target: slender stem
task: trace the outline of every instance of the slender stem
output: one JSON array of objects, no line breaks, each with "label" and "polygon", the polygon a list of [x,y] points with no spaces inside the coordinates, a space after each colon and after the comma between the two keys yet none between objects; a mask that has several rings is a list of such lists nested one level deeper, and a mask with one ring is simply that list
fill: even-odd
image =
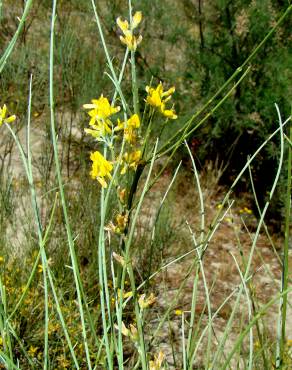
[{"label": "slender stem", "polygon": [[75,285],[77,293],[78,306],[79,310],[82,327],[82,333],[88,369],[91,369],[91,362],[89,353],[83,307],[82,296],[84,297],[78,264],[72,234],[71,228],[68,215],[63,183],[57,145],[55,121],[54,106],[54,92],[53,88],[54,82],[53,74],[54,66],[54,31],[56,15],[56,8],[57,0],[53,0],[53,5],[51,23],[50,53],[49,85],[50,89],[49,94],[51,122],[51,135],[52,139],[56,171],[58,184],[60,193],[60,197],[62,206],[66,229],[69,248]]},{"label": "slender stem", "polygon": [[[287,186],[285,204],[285,231],[284,248],[282,268],[282,287],[281,292],[286,292],[288,287],[289,273],[289,231],[290,227],[291,207],[291,181],[292,159],[292,149],[289,145],[288,152],[288,157],[287,180]],[[286,321],[287,311],[288,295],[284,294],[282,297],[281,318],[281,331],[280,354],[280,364],[283,360],[285,342],[286,340]],[[290,124],[290,139],[292,142],[292,127]]]}]

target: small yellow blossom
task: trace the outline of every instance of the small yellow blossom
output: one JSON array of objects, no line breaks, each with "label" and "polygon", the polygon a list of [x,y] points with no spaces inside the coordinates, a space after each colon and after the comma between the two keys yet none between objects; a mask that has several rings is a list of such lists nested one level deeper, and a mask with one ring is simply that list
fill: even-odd
[{"label": "small yellow blossom", "polygon": [[107,98],[105,98],[102,94],[99,99],[92,99],[92,104],[85,104],[82,106],[86,109],[91,109],[88,113],[90,116],[93,124],[96,121],[101,120],[105,120],[114,114],[120,111],[120,107],[118,105],[117,107],[111,106]]},{"label": "small yellow blossom", "polygon": [[38,350],[38,347],[34,346],[31,345],[28,351],[28,353],[31,357],[35,357],[36,354]]},{"label": "small yellow blossom", "polygon": [[111,134],[112,131],[107,122],[103,122],[99,121],[95,124],[93,124],[92,123],[91,128],[85,128],[84,131],[88,134],[92,136],[98,140],[103,137],[107,134]]},{"label": "small yellow blossom", "polygon": [[15,115],[9,116],[7,115],[8,113],[7,107],[5,103],[2,108],[0,106],[0,126],[4,124],[4,123],[8,124],[13,122],[14,120],[15,122],[16,117]]},{"label": "small yellow blossom", "polygon": [[253,214],[251,213],[253,213],[252,210],[247,207],[242,208],[244,209],[240,209],[239,213]]},{"label": "small yellow blossom", "polygon": [[127,32],[128,30],[129,32],[129,24],[127,20],[125,20],[123,21],[119,16],[116,21],[117,23],[117,24],[123,33]]},{"label": "small yellow blossom", "polygon": [[138,165],[141,158],[142,154],[140,150],[139,150],[129,153],[126,152],[123,157],[123,161],[122,162],[124,165],[121,171],[121,173],[122,175],[126,173],[127,169],[132,169],[136,171]]},{"label": "small yellow blossom", "polygon": [[140,119],[138,115],[137,114],[133,114],[127,121],[123,122],[122,123],[119,119],[115,128],[115,131],[124,130],[124,134],[125,140],[131,144],[133,144],[136,142],[136,138],[137,136],[135,130],[140,127]]},{"label": "small yellow blossom", "polygon": [[146,98],[146,103],[158,109],[166,118],[175,119],[177,118],[177,114],[176,116],[174,109],[166,109],[166,103],[171,99],[172,95],[175,91],[175,87],[172,87],[168,90],[164,92],[162,83],[160,82],[156,88],[151,88],[153,87],[146,86],[147,97]]},{"label": "small yellow blossom", "polygon": [[111,127],[112,123],[109,118],[110,117],[120,111],[120,106],[115,107],[110,104],[107,98],[106,98],[101,95],[99,99],[93,99],[91,104],[85,104],[82,106],[86,109],[91,109],[88,113],[91,118],[90,119],[89,124],[92,128],[86,128],[85,131],[87,133],[98,139],[105,136],[106,134],[110,134],[112,131]]},{"label": "small yellow blossom", "polygon": [[134,15],[130,24],[127,20],[122,20],[119,16],[116,21],[118,26],[122,32],[124,34],[120,36],[120,38],[121,42],[127,46],[131,51],[135,51],[142,40],[142,36],[140,35],[136,37],[133,32],[135,28],[139,25],[142,19],[142,12],[138,11]]},{"label": "small yellow blossom", "polygon": [[97,151],[96,151],[92,153],[91,152],[90,158],[93,163],[92,164],[92,169],[90,173],[90,174],[93,179],[97,179],[101,186],[105,188],[107,187],[107,184],[104,177],[108,177],[110,179],[112,178],[111,173],[113,166],[110,162],[105,159],[102,154]]},{"label": "small yellow blossom", "polygon": [[132,24],[131,22],[132,29],[134,29],[141,23],[142,17],[142,13],[141,11],[137,11],[132,18]]},{"label": "small yellow blossom", "polygon": [[[128,329],[125,325],[123,321],[121,327],[121,332],[124,336],[129,337],[132,341],[136,342],[138,339],[138,332],[135,326],[131,324],[130,325],[130,329]],[[119,326],[116,324],[114,325],[117,330],[119,330]]]},{"label": "small yellow blossom", "polygon": [[3,264],[4,262],[5,261],[3,256],[0,256],[0,264]]},{"label": "small yellow blossom", "polygon": [[149,364],[149,370],[157,370],[161,369],[162,364],[164,360],[165,356],[161,350],[158,354],[159,355],[154,355],[154,361],[150,361]]},{"label": "small yellow blossom", "polygon": [[41,264],[39,264],[38,267],[38,273],[42,273],[43,269],[43,265]]},{"label": "small yellow blossom", "polygon": [[177,316],[181,316],[183,313],[183,311],[179,309],[177,309],[176,311],[175,309],[175,313]]},{"label": "small yellow blossom", "polygon": [[[133,292],[131,291],[127,292],[123,292],[123,298],[125,299],[129,298],[133,296]],[[117,294],[118,298],[122,297],[121,296],[121,291],[119,288]]]},{"label": "small yellow blossom", "polygon": [[141,295],[138,301],[140,308],[143,309],[147,308],[155,303],[156,299],[156,298],[152,292],[147,299],[145,299],[146,295],[144,294]]}]

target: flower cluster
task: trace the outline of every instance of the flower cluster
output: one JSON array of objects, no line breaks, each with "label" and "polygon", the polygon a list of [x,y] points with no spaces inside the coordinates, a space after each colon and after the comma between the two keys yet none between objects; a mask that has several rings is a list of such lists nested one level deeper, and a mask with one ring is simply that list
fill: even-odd
[{"label": "flower cluster", "polygon": [[166,91],[163,91],[163,86],[161,82],[160,82],[156,88],[151,88],[153,87],[146,86],[146,90],[147,94],[146,103],[153,107],[157,109],[166,117],[170,119],[177,119],[177,116],[173,108],[171,109],[166,109],[166,103],[171,99],[172,95],[175,91],[175,88],[173,87]]},{"label": "flower cluster", "polygon": [[120,29],[123,35],[120,36],[120,38],[121,42],[127,46],[129,50],[134,51],[136,50],[138,45],[140,44],[142,40],[142,36],[140,34],[137,38],[134,34],[134,30],[140,23],[142,19],[142,13],[143,12],[139,11],[135,13],[130,22],[130,23],[126,20],[122,20],[119,16],[116,21],[118,26]]},{"label": "flower cluster", "polygon": [[[98,151],[91,152],[90,158],[92,162],[91,177],[99,182],[103,188],[107,188],[107,182],[112,179],[113,168],[118,165],[120,168],[114,181],[117,188],[117,196],[123,208],[125,206],[128,193],[125,188],[121,193],[121,180],[119,176],[136,171],[143,158],[151,130],[151,126],[153,117],[153,112],[156,110],[161,113],[166,120],[171,119],[176,119],[177,115],[172,107],[167,106],[176,88],[172,87],[165,92],[161,81],[156,88],[149,86],[146,87],[147,95],[145,102],[146,103],[142,121],[140,114],[137,110],[132,114],[128,115],[128,108],[126,112],[120,112],[121,108],[108,100],[108,98],[102,95],[97,99],[92,99],[90,104],[84,104],[83,107],[88,110],[89,120],[89,127],[85,128],[85,132],[93,137],[97,142],[102,143],[108,148],[107,153],[111,156],[110,161]],[[135,51],[142,38],[141,36],[135,36],[134,32],[142,20],[142,13],[138,10],[130,19],[130,21],[117,18],[117,24],[122,33],[121,40],[131,51]],[[122,234],[124,228],[117,221],[117,226],[113,223],[115,231]],[[149,112],[148,126],[146,129],[146,135],[142,123],[146,121],[145,112]],[[116,151],[121,153],[117,156],[115,155]],[[121,140],[123,150],[121,151]],[[150,106],[150,110],[145,109]]]},{"label": "flower cluster", "polygon": [[93,163],[92,164],[92,169],[90,173],[90,174],[93,179],[97,179],[100,184],[105,188],[107,187],[107,183],[106,183],[105,179],[107,176],[110,180],[112,178],[111,173],[113,166],[111,162],[107,161],[101,153],[97,151],[96,151],[92,153],[91,154],[90,158]]},{"label": "flower cluster", "polygon": [[14,122],[16,118],[16,116],[14,115],[9,116],[8,113],[7,106],[4,104],[2,108],[0,106],[0,126],[4,124],[4,123],[8,124]]},{"label": "flower cluster", "polygon": [[88,113],[91,118],[89,122],[90,129],[85,129],[85,132],[91,135],[98,140],[100,140],[107,134],[112,134],[112,126],[113,126],[112,122],[109,118],[116,113],[120,111],[120,107],[115,107],[110,105],[108,99],[101,95],[99,99],[93,99],[91,104],[85,104],[82,106],[86,109],[91,109]]}]

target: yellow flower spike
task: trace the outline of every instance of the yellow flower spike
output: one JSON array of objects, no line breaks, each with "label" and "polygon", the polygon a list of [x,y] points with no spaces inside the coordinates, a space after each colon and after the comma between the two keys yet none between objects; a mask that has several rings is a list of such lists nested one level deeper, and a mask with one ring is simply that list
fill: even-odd
[{"label": "yellow flower spike", "polygon": [[120,36],[120,41],[127,46],[129,50],[134,51],[136,50],[138,45],[140,44],[142,40],[142,36],[140,34],[137,38],[133,33],[133,30],[139,25],[142,19],[142,12],[139,11],[134,14],[130,26],[127,20],[123,21],[119,16],[116,21],[118,26],[122,32],[124,34]]},{"label": "yellow flower spike", "polygon": [[92,153],[91,152],[90,158],[92,161],[92,169],[90,173],[91,177],[98,180],[102,187],[106,188],[107,184],[104,178],[107,177],[110,179],[112,178],[111,173],[113,166],[110,162],[105,159],[102,154],[97,151]]},{"label": "yellow flower spike", "polygon": [[0,126],[4,124],[4,123],[8,124],[14,122],[16,118],[16,116],[15,115],[9,116],[7,114],[8,112],[6,104],[5,103],[1,109],[0,107]]},{"label": "yellow flower spike", "polygon": [[159,109],[162,114],[167,118],[172,119],[177,119],[177,116],[174,110],[175,109],[166,109],[165,104],[170,100],[172,96],[171,96],[175,91],[175,87],[172,87],[168,90],[164,92],[162,83],[160,82],[156,88],[151,88],[153,87],[146,86],[147,97],[146,98],[146,103],[155,108]]},{"label": "yellow flower spike", "polygon": [[118,17],[116,21],[117,24],[123,33],[124,33],[129,30],[129,24],[127,20],[124,20],[124,21],[120,18],[122,17]]},{"label": "yellow flower spike", "polygon": [[140,11],[136,11],[132,19],[131,28],[134,29],[141,23],[142,17],[142,12]]}]

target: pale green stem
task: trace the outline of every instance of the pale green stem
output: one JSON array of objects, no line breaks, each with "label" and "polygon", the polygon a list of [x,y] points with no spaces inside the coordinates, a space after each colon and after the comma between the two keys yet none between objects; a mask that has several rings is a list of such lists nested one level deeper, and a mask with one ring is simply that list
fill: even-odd
[{"label": "pale green stem", "polygon": [[[0,60],[0,74],[1,74],[5,66],[8,59],[11,54],[19,36],[23,28],[30,9],[32,5],[33,1],[34,0],[27,0],[25,6],[23,14],[20,20],[19,21],[18,27],[11,40],[3,55]],[[2,6],[2,0],[1,2],[1,8]]]},{"label": "pale green stem", "polygon": [[78,306],[81,320],[83,341],[85,350],[88,369],[91,370],[91,364],[88,346],[82,299],[81,289],[83,293],[80,275],[71,228],[68,215],[61,171],[57,144],[54,111],[54,92],[53,88],[54,80],[53,76],[54,58],[54,32],[56,13],[56,6],[57,0],[53,0],[53,6],[51,22],[50,56],[49,84],[50,86],[50,102],[51,124],[51,131],[54,154],[55,165],[60,194],[61,201],[65,223],[72,267],[75,285],[77,293]]}]

